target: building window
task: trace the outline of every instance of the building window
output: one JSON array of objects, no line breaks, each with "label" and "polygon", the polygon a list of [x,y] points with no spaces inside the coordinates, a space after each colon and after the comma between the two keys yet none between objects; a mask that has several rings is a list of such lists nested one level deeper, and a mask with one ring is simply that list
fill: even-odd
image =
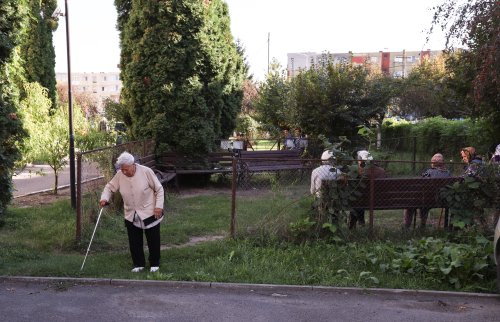
[{"label": "building window", "polygon": [[107,81],[107,77],[105,75],[104,77],[104,81]]},{"label": "building window", "polygon": [[102,91],[105,91],[105,87],[102,87]]},{"label": "building window", "polygon": [[85,85],[83,88],[83,91],[87,90],[86,89]]},{"label": "building window", "polygon": [[394,62],[398,62],[399,63],[403,62],[403,56],[396,56],[394,60]]}]

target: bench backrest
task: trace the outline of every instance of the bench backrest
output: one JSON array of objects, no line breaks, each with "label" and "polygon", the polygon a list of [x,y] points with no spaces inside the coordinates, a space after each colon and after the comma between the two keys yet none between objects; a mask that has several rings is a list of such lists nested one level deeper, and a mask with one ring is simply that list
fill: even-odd
[{"label": "bench backrest", "polygon": [[155,166],[156,162],[155,157],[154,155],[149,155],[136,159],[136,163],[146,166],[151,168]]},{"label": "bench backrest", "polygon": [[167,152],[162,154],[159,158],[159,163],[163,165],[169,165],[180,168],[192,166],[198,164],[203,164],[207,161],[210,165],[216,163],[225,166],[231,166],[232,163],[233,153],[229,152],[212,152],[207,155],[206,158],[195,160],[188,159],[187,157],[177,153],[173,152]]},{"label": "bench backrest", "polygon": [[271,165],[299,165],[303,163],[300,151],[296,150],[273,150],[271,151],[241,151],[240,158],[250,166]]},{"label": "bench backrest", "polygon": [[[446,207],[445,201],[438,197],[441,189],[461,179],[458,177],[451,177],[447,178],[382,178],[373,180],[373,201],[371,201],[370,194],[370,180],[366,179],[362,179],[362,185],[359,180],[348,180],[348,184],[353,185],[350,187],[355,187],[356,194],[361,194],[350,202],[351,207],[358,208],[370,209],[371,202],[373,202],[373,209],[391,209],[420,208],[424,207],[433,208]],[[324,181],[323,188],[328,189],[328,181]]]}]

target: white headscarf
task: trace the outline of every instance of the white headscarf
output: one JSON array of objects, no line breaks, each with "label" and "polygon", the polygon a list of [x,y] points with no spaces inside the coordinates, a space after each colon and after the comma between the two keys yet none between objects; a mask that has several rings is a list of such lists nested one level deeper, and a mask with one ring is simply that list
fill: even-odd
[{"label": "white headscarf", "polygon": [[496,147],[496,149],[494,155],[495,156],[496,155],[500,156],[500,145],[499,143]]}]

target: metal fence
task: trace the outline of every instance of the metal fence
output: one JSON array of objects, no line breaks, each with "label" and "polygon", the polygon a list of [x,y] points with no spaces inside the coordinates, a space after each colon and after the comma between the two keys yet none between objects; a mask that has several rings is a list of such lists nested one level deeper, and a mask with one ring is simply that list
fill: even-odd
[{"label": "metal fence", "polygon": [[128,151],[136,157],[141,157],[153,153],[154,143],[150,140],[136,141],[109,147],[77,153],[76,176],[76,240],[80,241],[83,229],[88,229],[97,216],[100,194],[105,184],[111,179],[115,172],[114,163],[121,152]]},{"label": "metal fence", "polygon": [[[232,212],[226,217],[230,219],[228,234],[234,237],[257,234],[287,237],[291,229],[300,230],[296,223],[308,226],[307,218],[318,216],[319,185],[311,181],[314,176],[327,180],[337,176],[331,170],[331,166],[316,158],[301,158],[302,166],[291,169],[285,166],[261,171],[247,171],[244,165],[249,160],[233,154],[232,172],[210,174],[211,180],[222,179],[217,188],[227,189],[227,201]],[[118,155],[126,150],[138,157],[142,157],[153,153],[154,144],[150,141],[140,141],[81,153],[77,153],[77,208],[76,237],[79,241],[83,233],[88,234],[97,216],[100,193],[115,172],[114,163]],[[430,161],[403,161],[386,159],[373,161],[385,170],[386,175],[391,178],[419,178],[424,170],[430,167]],[[400,207],[391,211],[375,210],[373,226],[384,225],[380,213],[392,212],[392,223],[399,227],[404,224],[403,211]],[[464,164],[459,162],[448,162],[444,165],[449,169],[452,176],[462,176]],[[437,225],[441,210],[430,210],[428,224]],[[178,194],[182,195],[190,187],[181,179]],[[114,202],[115,211],[120,212],[121,202]],[[210,190],[210,180],[208,186],[202,189]],[[284,165],[290,160],[279,161]],[[178,191],[174,189],[171,194]]]},{"label": "metal fence", "polygon": [[[371,229],[384,227],[391,229],[409,228],[411,219],[415,228],[417,214],[424,219],[423,225],[445,228],[448,224],[448,213],[441,201],[443,197],[439,195],[441,187],[461,180],[464,170],[464,164],[459,162],[444,163],[452,179],[438,183],[439,179],[423,179],[422,174],[431,166],[429,161],[380,160],[371,161],[383,168],[388,179],[374,185],[370,193],[370,182],[366,181],[360,186],[338,192],[329,196],[335,200],[329,206],[318,201],[322,198],[322,181],[334,180],[341,183],[345,177],[336,167],[315,159],[306,159],[304,168],[300,169],[254,172],[243,181],[238,180],[234,184],[231,229],[231,235],[234,237],[257,233],[261,235],[289,237],[290,230],[304,228],[316,221],[328,221],[325,217],[333,217],[343,213],[338,225],[348,228],[351,220],[349,210],[357,209],[366,209],[366,226]],[[356,197],[364,193],[365,202],[356,201]],[[499,201],[490,200],[483,207],[489,207]],[[342,201],[338,194],[347,192],[348,194]],[[335,206],[339,213],[333,216]],[[341,203],[347,199],[349,204]],[[487,210],[479,209],[487,214]],[[423,180],[408,180],[411,178]],[[244,162],[243,158],[237,162]]]}]

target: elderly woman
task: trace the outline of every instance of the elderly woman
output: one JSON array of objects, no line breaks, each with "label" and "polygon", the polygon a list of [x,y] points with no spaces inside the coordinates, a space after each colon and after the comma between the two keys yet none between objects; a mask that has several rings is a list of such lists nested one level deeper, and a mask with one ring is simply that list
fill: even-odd
[{"label": "elderly woman", "polygon": [[[437,153],[432,156],[431,161],[431,167],[422,172],[421,176],[426,177],[437,178],[450,177],[451,175],[450,171],[445,167],[443,154]],[[409,228],[410,227],[414,217],[416,214],[416,208],[409,208],[404,210],[404,228]],[[421,220],[420,227],[425,228],[429,210],[429,208],[420,208],[420,216]]]},{"label": "elderly woman", "polygon": [[461,150],[461,156],[464,163],[466,163],[466,167],[465,165],[464,170],[463,176],[475,177],[477,175],[480,168],[483,163],[482,158],[478,155],[476,155],[476,151],[474,147],[466,147]]},{"label": "elderly woman", "polygon": [[153,171],[149,168],[135,163],[134,157],[130,153],[124,152],[117,159],[116,166],[120,169],[111,180],[104,188],[99,203],[101,207],[105,206],[109,201],[114,192],[119,191],[122,197],[124,204],[124,209],[125,225],[127,230],[131,255],[134,267],[131,272],[139,272],[143,270],[145,266],[145,259],[143,247],[143,230],[146,236],[149,252],[149,257],[150,271],[155,272],[159,270],[160,258],[160,223],[163,217],[164,190]]}]

